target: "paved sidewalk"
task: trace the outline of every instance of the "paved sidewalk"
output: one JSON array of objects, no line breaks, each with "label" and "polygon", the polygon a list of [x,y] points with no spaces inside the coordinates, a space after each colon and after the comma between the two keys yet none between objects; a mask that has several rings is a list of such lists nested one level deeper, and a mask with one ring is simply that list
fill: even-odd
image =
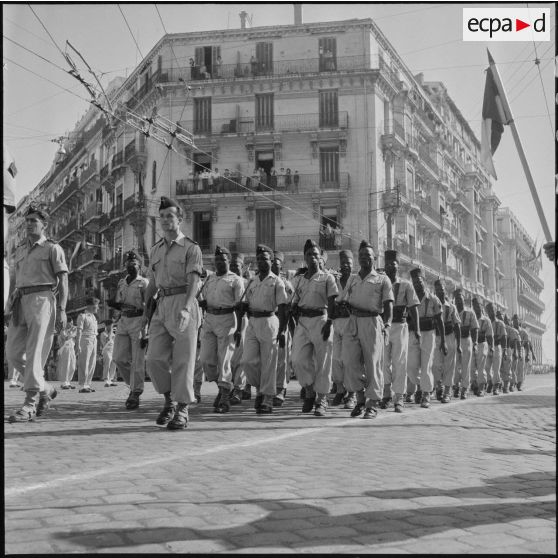
[{"label": "paved sidewalk", "polygon": [[[375,420],[350,419],[349,411],[331,407],[326,418],[301,415],[297,382],[289,383],[287,403],[269,416],[256,416],[250,400],[226,415],[213,414],[211,405],[217,388],[204,383],[201,403],[191,411],[191,425],[186,432],[171,432],[153,425],[162,401],[148,382],[139,410],[125,411],[126,388],[106,388],[96,382],[96,394],[79,394],[76,390],[59,392],[46,417],[27,424],[5,424],[5,553],[236,553],[556,553],[555,376],[528,376],[525,392],[455,401],[445,406],[435,401],[429,411],[410,404],[401,416],[387,409]],[[18,406],[24,394],[5,383],[5,418]]]}]

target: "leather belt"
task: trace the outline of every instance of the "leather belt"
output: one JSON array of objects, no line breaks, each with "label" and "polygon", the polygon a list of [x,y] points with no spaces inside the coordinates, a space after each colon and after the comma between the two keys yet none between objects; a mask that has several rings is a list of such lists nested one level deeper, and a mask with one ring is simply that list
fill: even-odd
[{"label": "leather belt", "polygon": [[326,312],[326,310],[322,309],[305,308],[299,307],[299,316],[306,317],[316,317],[323,316]]},{"label": "leather belt", "polygon": [[186,293],[188,289],[188,285],[182,285],[182,286],[166,288],[160,288],[158,291],[158,296],[163,297],[176,295]]},{"label": "leather belt", "polygon": [[406,317],[401,317],[403,318],[394,318],[392,319],[392,323],[407,323],[407,321]]},{"label": "leather belt", "polygon": [[[421,332],[424,331],[429,331],[433,330],[435,326],[434,323],[433,319],[429,317],[420,317],[419,320],[419,324]],[[412,331],[416,331],[416,329],[413,324],[409,323],[409,330]]]},{"label": "leather belt", "polygon": [[273,311],[263,311],[249,310],[248,313],[249,317],[253,317],[257,318],[264,317],[271,317],[275,315]]},{"label": "leather belt", "polygon": [[40,285],[42,286],[38,286],[18,287],[17,290],[23,295],[31,294],[33,293],[47,291],[53,291],[53,285]]},{"label": "leather belt", "polygon": [[230,308],[208,308],[207,307],[206,312],[213,315],[221,315],[230,314],[234,312],[234,308],[232,307],[228,307]]},{"label": "leather belt", "polygon": [[461,338],[466,338],[470,337],[470,330],[469,326],[465,327],[462,327],[461,332]]},{"label": "leather belt", "polygon": [[[445,335],[447,335],[453,333],[454,329],[454,326],[452,322],[446,322],[444,323],[444,327]],[[437,329],[436,334],[436,335],[440,335],[439,331]]]},{"label": "leather belt", "polygon": [[486,341],[486,337],[485,334],[478,334],[478,338],[477,341],[478,343],[482,343]]},{"label": "leather belt", "polygon": [[357,317],[376,317],[380,315],[379,312],[363,310],[350,306],[350,311],[351,315],[353,315]]},{"label": "leather belt", "polygon": [[392,322],[398,322],[396,323],[404,322],[406,321],[407,311],[407,307],[405,306],[399,305],[393,307],[393,317]]},{"label": "leather belt", "polygon": [[122,316],[130,318],[134,317],[138,317],[143,315],[143,310],[141,309],[138,309],[134,310],[123,310],[121,313]]}]

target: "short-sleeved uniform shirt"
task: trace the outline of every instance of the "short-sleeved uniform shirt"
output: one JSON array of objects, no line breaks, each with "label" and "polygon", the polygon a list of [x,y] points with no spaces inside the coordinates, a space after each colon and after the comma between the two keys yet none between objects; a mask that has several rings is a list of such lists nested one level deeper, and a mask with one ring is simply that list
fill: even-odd
[{"label": "short-sleeved uniform shirt", "polygon": [[394,307],[401,306],[408,308],[411,308],[420,304],[420,303],[413,286],[411,282],[398,277],[396,281],[392,285],[394,296]]},{"label": "short-sleeved uniform shirt", "polygon": [[143,309],[145,300],[145,291],[149,283],[147,279],[139,275],[128,284],[126,278],[121,279],[118,284],[115,301],[125,304],[123,305],[131,306],[137,309]]},{"label": "short-sleeved uniform shirt", "polygon": [[319,269],[309,280],[305,276],[301,276],[297,284],[294,294],[293,303],[298,305],[300,308],[326,310],[328,303],[328,297],[339,295],[338,287],[332,274]]},{"label": "short-sleeved uniform shirt", "polygon": [[459,315],[455,306],[452,302],[445,300],[442,306],[442,317],[444,324],[450,323],[454,326],[461,324],[461,321]]},{"label": "short-sleeved uniform shirt", "polygon": [[529,336],[527,332],[524,328],[519,328],[519,332],[521,343],[521,344],[524,348],[528,348],[529,344]]},{"label": "short-sleeved uniform shirt", "polygon": [[289,298],[290,301],[294,292],[294,288],[292,284],[288,279],[286,275],[287,274],[281,273],[280,277],[283,281],[285,286],[285,290],[287,295]]},{"label": "short-sleeved uniform shirt", "polygon": [[76,324],[78,330],[81,330],[81,337],[87,337],[89,338],[97,336],[97,329],[98,325],[95,315],[89,312],[85,311],[78,316]]},{"label": "short-sleeved uniform shirt", "polygon": [[220,308],[231,308],[240,302],[245,289],[244,280],[234,273],[230,271],[220,276],[214,274],[208,277],[202,288],[200,299],[207,301],[209,308],[219,309]]},{"label": "short-sleeved uniform shirt", "polygon": [[515,344],[516,340],[520,342],[520,336],[518,330],[514,328],[511,326],[506,325],[507,338],[507,346],[511,348],[513,348]]},{"label": "short-sleeved uniform shirt", "polygon": [[187,274],[194,272],[201,276],[203,263],[202,253],[197,243],[188,238],[180,231],[177,238],[168,243],[166,239],[162,239],[153,246],[150,253],[150,260],[151,264],[149,268],[148,280],[158,288],[166,288],[183,286],[187,284]]},{"label": "short-sleeved uniform shirt", "polygon": [[351,306],[360,310],[381,313],[383,312],[383,302],[394,300],[392,287],[390,279],[384,274],[380,274],[374,269],[362,279],[358,273],[350,276],[339,300],[348,302]]},{"label": "short-sleeved uniform shirt", "polygon": [[462,327],[466,328],[467,327],[471,329],[479,329],[479,324],[475,314],[470,310],[464,308],[460,314],[460,318],[462,323]]},{"label": "short-sleeved uniform shirt", "polygon": [[507,330],[505,325],[503,321],[497,318],[496,317],[492,323],[494,337],[495,341],[503,341],[503,338],[507,336]]},{"label": "short-sleeved uniform shirt", "polygon": [[478,319],[479,327],[479,332],[478,330],[479,335],[484,335],[485,338],[491,336],[493,336],[493,330],[492,325],[489,318],[488,317],[483,315]]},{"label": "short-sleeved uniform shirt", "polygon": [[246,289],[246,299],[249,305],[250,311],[271,312],[275,312],[279,304],[286,304],[288,300],[283,280],[272,272],[261,281],[259,275],[257,275],[251,279]]},{"label": "short-sleeved uniform shirt", "polygon": [[19,245],[16,256],[15,268],[16,274],[16,287],[22,287],[48,285],[56,285],[57,281],[57,274],[61,272],[68,272],[64,253],[60,245],[42,235],[39,240],[32,244],[28,239]]}]

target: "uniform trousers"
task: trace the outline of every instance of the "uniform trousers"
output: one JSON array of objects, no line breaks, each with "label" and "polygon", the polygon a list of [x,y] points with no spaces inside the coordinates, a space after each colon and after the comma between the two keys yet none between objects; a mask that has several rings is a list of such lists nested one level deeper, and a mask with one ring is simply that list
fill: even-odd
[{"label": "uniform trousers", "polygon": [[231,365],[234,388],[243,391],[246,386],[246,376],[241,364],[242,360],[244,341],[249,321],[247,316],[243,316],[241,330],[241,341],[238,347],[235,346],[234,352],[231,361]]},{"label": "uniform trousers", "polygon": [[488,343],[486,341],[478,343],[476,353],[473,353],[472,362],[472,379],[476,381],[479,385],[487,383],[487,375],[485,369],[486,360],[488,355]]},{"label": "uniform trousers", "polygon": [[102,352],[103,362],[103,380],[110,382],[116,379],[116,363],[113,357],[114,345],[112,348],[108,347],[103,348]]},{"label": "uniform trousers", "polygon": [[78,382],[80,387],[90,387],[94,376],[97,357],[97,337],[82,334],[79,345],[78,366]]},{"label": "uniform trousers", "polygon": [[288,369],[288,365],[291,355],[291,339],[288,327],[285,333],[285,348],[278,347],[278,357],[276,379],[276,387],[278,392],[281,390],[286,389],[289,379]]},{"label": "uniform trousers", "polygon": [[432,369],[433,365],[435,346],[435,330],[421,331],[421,341],[419,342],[413,332],[410,332],[409,338],[408,361],[408,379],[414,384],[418,385],[421,391],[429,393],[433,390],[434,385]]},{"label": "uniform trousers", "polygon": [[313,390],[319,394],[328,394],[332,384],[333,331],[327,340],[323,340],[321,331],[328,318],[324,316],[310,317],[301,316],[294,332],[292,346],[292,364],[297,379],[302,387],[313,386]]},{"label": "uniform trousers", "polygon": [[241,363],[248,383],[256,387],[258,394],[266,395],[272,397],[276,395],[276,377],[278,350],[277,338],[279,327],[279,321],[276,315],[268,317],[251,317],[246,332]]},{"label": "uniform trousers", "polygon": [[409,336],[415,333],[409,333],[407,322],[394,322],[389,329],[389,342],[384,351],[384,364],[383,368],[384,380],[384,397],[390,397],[392,393],[386,393],[386,387],[391,386],[391,391],[395,394],[404,394],[406,389],[407,366],[408,356]]},{"label": "uniform trousers", "polygon": [[[55,295],[51,292],[39,292],[22,295],[19,303],[19,322],[16,326],[12,320],[8,329],[6,344],[6,355],[9,368],[15,368],[23,377],[23,389],[27,392],[42,392],[49,391],[50,387],[44,376],[44,369],[53,342],[55,321]],[[36,401],[38,396],[29,395],[30,400]]]},{"label": "uniform trousers", "polygon": [[502,361],[502,347],[499,345],[494,345],[494,350],[491,355],[490,351],[486,358],[485,369],[488,381],[491,381],[493,385],[495,385],[501,382],[500,373],[500,369]]},{"label": "uniform trousers", "polygon": [[[113,359],[124,382],[129,385],[132,392],[143,392],[145,375],[145,350],[140,347],[140,337],[142,325],[142,317],[128,317],[122,316],[119,320],[114,342]],[[152,341],[150,336],[149,345]]]},{"label": "uniform trousers", "polygon": [[75,372],[76,366],[76,358],[73,339],[62,344],[58,351],[57,372],[57,377],[59,381],[66,384],[71,382]]},{"label": "uniform trousers", "polygon": [[502,382],[509,382],[511,379],[512,357],[512,348],[507,347],[503,350],[503,354],[501,366],[501,378]]},{"label": "uniform trousers", "polygon": [[366,398],[375,401],[381,400],[383,393],[383,374],[382,363],[384,344],[382,332],[383,322],[380,316],[372,317],[357,317],[352,314],[344,332],[342,350],[343,360],[346,367],[345,374],[346,388],[352,392],[358,392],[364,388],[364,394]]},{"label": "uniform trousers", "polygon": [[200,310],[196,301],[191,304],[186,327],[183,333],[179,331],[181,316],[180,312],[186,305],[186,293],[177,295],[164,297],[159,300],[149,328],[149,340],[146,357],[147,372],[151,378],[155,390],[160,394],[170,393],[171,399],[176,402],[189,404],[195,401],[193,386],[198,330],[200,323]]},{"label": "uniform trousers", "polygon": [[221,315],[217,315],[206,313],[201,332],[200,363],[203,367],[207,381],[211,382],[216,381],[218,386],[230,390],[233,386],[232,377],[231,360],[235,349],[234,334],[236,327],[236,317],[234,313]]},{"label": "uniform trousers", "polygon": [[525,360],[523,355],[518,357],[517,364],[516,379],[517,383],[523,382],[525,378]]},{"label": "uniform trousers", "polygon": [[343,338],[346,327],[349,321],[349,317],[345,317],[341,318],[336,318],[333,323],[334,333],[333,342],[332,365],[332,381],[337,387],[337,393],[342,393],[346,391],[346,369],[343,361],[342,350]]},{"label": "uniform trousers", "polygon": [[461,355],[457,355],[457,360],[454,378],[454,385],[461,385],[462,388],[469,388],[471,371],[472,351],[472,340],[470,336],[461,338],[461,345],[462,351]]},{"label": "uniform trousers", "polygon": [[445,337],[447,352],[446,356],[441,350],[441,336],[437,335],[433,360],[433,377],[435,386],[440,380],[442,385],[443,386],[451,386],[455,372],[456,363],[457,347],[455,336],[450,334]]}]

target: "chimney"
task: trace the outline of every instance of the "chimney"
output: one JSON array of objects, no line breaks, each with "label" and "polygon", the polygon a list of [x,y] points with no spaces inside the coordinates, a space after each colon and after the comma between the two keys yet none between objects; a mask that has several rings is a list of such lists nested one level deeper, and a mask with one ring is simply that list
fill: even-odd
[{"label": "chimney", "polygon": [[298,3],[294,3],[293,5],[294,9],[294,24],[297,25],[302,25],[302,4]]},{"label": "chimney", "polygon": [[241,20],[241,29],[246,29],[246,26],[247,12],[243,11],[241,11],[239,15]]}]

